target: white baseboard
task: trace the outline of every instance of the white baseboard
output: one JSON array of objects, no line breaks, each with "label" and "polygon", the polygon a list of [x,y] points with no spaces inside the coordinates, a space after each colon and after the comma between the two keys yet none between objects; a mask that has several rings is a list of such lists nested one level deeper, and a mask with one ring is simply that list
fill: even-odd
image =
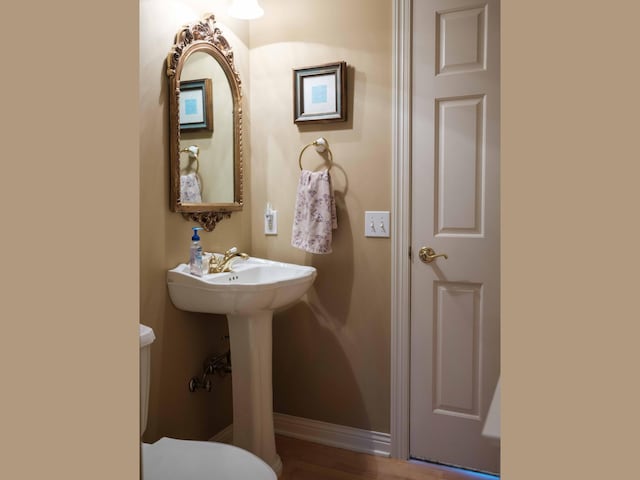
[{"label": "white baseboard", "polygon": [[274,429],[277,434],[353,451],[388,457],[390,456],[390,434],[343,426],[274,412]]},{"label": "white baseboard", "polygon": [[[390,434],[371,431],[328,423],[274,412],[274,427],[275,433],[281,435],[348,450],[386,457],[390,457]],[[211,441],[223,443],[231,443],[233,435],[233,425],[230,425],[211,438]]]},{"label": "white baseboard", "polygon": [[226,427],[210,439],[210,441],[220,443],[231,444],[233,439],[233,424]]}]

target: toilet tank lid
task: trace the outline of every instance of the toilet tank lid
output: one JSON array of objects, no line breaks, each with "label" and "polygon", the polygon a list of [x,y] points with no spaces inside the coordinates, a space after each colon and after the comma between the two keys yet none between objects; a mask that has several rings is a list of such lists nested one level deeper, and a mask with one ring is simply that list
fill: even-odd
[{"label": "toilet tank lid", "polygon": [[140,349],[151,344],[155,340],[155,336],[152,328],[142,324],[139,325],[140,339]]}]

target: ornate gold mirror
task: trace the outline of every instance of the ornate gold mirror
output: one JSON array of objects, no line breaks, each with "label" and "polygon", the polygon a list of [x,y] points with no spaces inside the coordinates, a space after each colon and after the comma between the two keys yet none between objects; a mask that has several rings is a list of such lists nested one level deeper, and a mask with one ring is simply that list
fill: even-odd
[{"label": "ornate gold mirror", "polygon": [[170,207],[172,211],[179,212],[186,218],[200,223],[206,231],[212,231],[221,219],[230,216],[232,211],[241,210],[243,205],[242,152],[242,95],[240,78],[235,66],[232,49],[215,23],[215,16],[209,13],[199,22],[183,26],[176,34],[174,44],[167,58],[167,74],[169,82],[170,132]]}]

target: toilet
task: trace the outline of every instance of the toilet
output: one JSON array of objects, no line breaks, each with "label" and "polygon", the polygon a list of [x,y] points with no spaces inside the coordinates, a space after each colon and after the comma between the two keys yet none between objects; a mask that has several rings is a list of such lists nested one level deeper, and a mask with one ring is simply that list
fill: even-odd
[{"label": "toilet", "polygon": [[[247,451],[231,445],[205,441],[182,440],[165,437],[152,444],[142,443],[141,454],[142,480],[247,480],[277,480],[276,474],[262,459]],[[140,427],[141,437],[146,429],[150,380],[150,347],[155,338],[154,332],[150,327],[140,324]]]}]

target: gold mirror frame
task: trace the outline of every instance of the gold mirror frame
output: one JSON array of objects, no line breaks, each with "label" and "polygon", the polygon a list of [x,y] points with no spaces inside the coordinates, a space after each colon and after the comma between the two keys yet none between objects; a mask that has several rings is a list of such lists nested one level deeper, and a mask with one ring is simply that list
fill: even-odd
[{"label": "gold mirror frame", "polygon": [[[200,22],[182,26],[175,37],[174,44],[167,58],[167,74],[169,82],[170,144],[170,211],[181,212],[184,218],[198,222],[207,231],[212,231],[218,222],[231,216],[231,212],[242,210],[243,204],[242,129],[242,101],[241,80],[234,63],[233,51],[217,26],[213,14],[206,14]],[[233,98],[234,201],[230,203],[200,203],[182,204],[180,197],[180,126],[179,111],[180,75],[187,59],[195,52],[204,52],[210,54],[218,63],[226,75]]]}]

